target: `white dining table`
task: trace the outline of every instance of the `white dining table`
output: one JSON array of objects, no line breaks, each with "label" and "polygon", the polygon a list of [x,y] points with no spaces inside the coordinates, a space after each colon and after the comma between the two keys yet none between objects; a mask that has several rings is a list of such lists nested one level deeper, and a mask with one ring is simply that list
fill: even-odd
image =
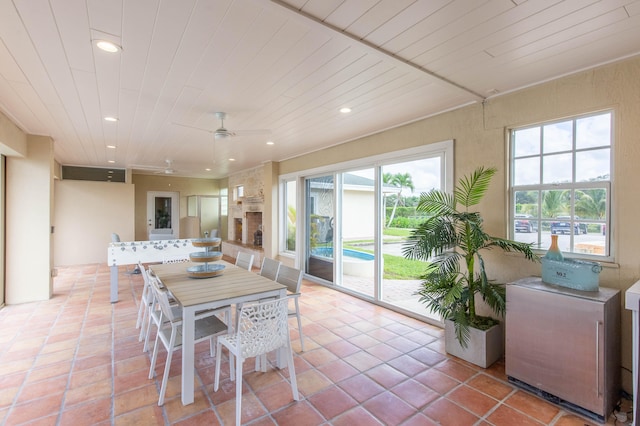
[{"label": "white dining table", "polygon": [[195,313],[207,309],[211,309],[273,297],[286,297],[286,287],[274,281],[224,261],[218,261],[214,263],[225,265],[224,272],[220,275],[209,278],[190,278],[186,270],[190,266],[203,265],[189,262],[183,263],[148,265],[151,272],[156,275],[183,308],[182,339],[182,381],[181,398],[184,406],[194,402],[195,347],[194,343]]}]

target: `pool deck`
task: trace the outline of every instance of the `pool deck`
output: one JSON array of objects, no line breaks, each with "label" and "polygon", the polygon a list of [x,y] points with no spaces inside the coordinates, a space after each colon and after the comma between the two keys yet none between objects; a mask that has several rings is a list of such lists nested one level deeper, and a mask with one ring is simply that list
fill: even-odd
[{"label": "pool deck", "polygon": [[[441,321],[436,314],[431,313],[427,307],[422,303],[418,301],[419,296],[415,294],[420,288],[421,280],[384,280],[382,285],[383,293],[382,300],[385,302],[437,321]],[[342,287],[350,290],[370,297],[374,297],[373,286],[373,278],[344,275]]]}]

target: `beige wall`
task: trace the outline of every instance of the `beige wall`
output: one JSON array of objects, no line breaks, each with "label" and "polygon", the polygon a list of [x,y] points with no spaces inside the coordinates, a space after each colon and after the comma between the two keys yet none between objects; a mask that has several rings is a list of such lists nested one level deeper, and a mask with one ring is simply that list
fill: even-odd
[{"label": "beige wall", "polygon": [[54,258],[54,266],[100,263],[107,263],[107,250],[113,232],[118,233],[122,241],[132,241],[134,237],[134,185],[123,183],[97,182],[70,180],[56,180],[54,185],[55,197],[54,218],[55,232],[53,236]]},{"label": "beige wall", "polygon": [[179,209],[180,221],[180,234],[179,238],[184,238],[189,227],[187,217],[187,196],[194,195],[219,195],[219,184],[217,180],[211,179],[192,179],[180,177],[156,175],[149,175],[133,174],[132,181],[135,186],[135,240],[147,240],[147,192],[152,191],[158,191],[179,192],[180,196],[180,205]]},{"label": "beige wall", "polygon": [[6,304],[14,304],[40,300],[47,300],[53,293],[51,273],[52,269],[51,231],[53,208],[53,142],[49,137],[35,136],[27,136],[27,152],[25,157],[8,157],[6,164],[6,281]]},{"label": "beige wall", "polygon": [[3,114],[0,111],[0,154],[8,156],[12,156],[27,157],[27,135],[23,132]]},{"label": "beige wall", "polygon": [[[461,109],[439,115],[392,130],[279,163],[281,175],[378,154],[453,139],[455,155],[454,174],[456,178],[467,174],[480,165],[497,167],[499,171],[496,175],[489,192],[479,209],[484,216],[487,232],[497,236],[507,236],[508,190],[508,160],[506,134],[507,128],[610,108],[614,110],[615,122],[614,161],[611,215],[612,221],[612,247],[616,263],[605,264],[600,279],[600,285],[624,291],[640,278],[640,266],[638,244],[640,233],[637,216],[640,211],[640,199],[637,195],[637,186],[640,180],[640,57],[556,80]],[[505,283],[527,275],[540,275],[540,265],[524,261],[521,257],[494,252],[486,255],[490,277]],[[622,315],[622,341],[623,367],[631,369],[631,314],[625,310],[623,296]],[[630,376],[625,369],[623,376],[625,389],[630,390]]]}]

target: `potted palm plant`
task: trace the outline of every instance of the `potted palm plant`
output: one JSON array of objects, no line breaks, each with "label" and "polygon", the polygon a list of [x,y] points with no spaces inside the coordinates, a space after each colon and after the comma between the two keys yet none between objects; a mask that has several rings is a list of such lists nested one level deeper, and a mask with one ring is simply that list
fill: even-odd
[{"label": "potted palm plant", "polygon": [[[471,175],[461,178],[451,195],[438,189],[421,194],[417,210],[429,217],[413,231],[403,249],[403,253],[406,258],[421,260],[428,262],[424,273],[421,277],[420,302],[426,304],[431,311],[439,314],[445,321],[445,347],[447,352],[485,368],[501,357],[503,353],[503,336],[501,324],[497,319],[478,315],[476,307],[477,294],[499,318],[504,314],[506,302],[504,285],[489,281],[481,251],[494,248],[521,253],[528,259],[534,261],[539,259],[533,252],[531,244],[490,236],[484,231],[482,217],[479,212],[470,211],[471,207],[477,205],[485,195],[496,169],[479,167]],[[484,344],[486,348],[478,348],[476,344]]]}]

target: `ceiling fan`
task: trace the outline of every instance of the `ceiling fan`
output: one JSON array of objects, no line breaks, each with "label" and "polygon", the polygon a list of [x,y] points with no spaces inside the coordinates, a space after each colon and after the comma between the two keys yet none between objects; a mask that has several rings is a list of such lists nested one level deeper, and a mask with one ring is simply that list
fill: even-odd
[{"label": "ceiling fan", "polygon": [[254,135],[269,134],[272,132],[268,129],[248,130],[230,130],[225,127],[224,120],[228,117],[226,112],[219,111],[215,112],[215,116],[220,120],[220,125],[217,129],[213,130],[208,129],[179,123],[172,123],[180,126],[185,127],[206,131],[214,134],[214,140],[226,140],[238,136],[238,137],[245,136]]},{"label": "ceiling fan", "polygon": [[226,117],[226,113],[224,112],[216,112],[215,114],[217,118],[221,121],[220,127],[214,131],[214,137],[216,140],[220,140],[227,139],[233,136],[235,136],[235,133],[228,130],[224,127],[224,120]]}]

